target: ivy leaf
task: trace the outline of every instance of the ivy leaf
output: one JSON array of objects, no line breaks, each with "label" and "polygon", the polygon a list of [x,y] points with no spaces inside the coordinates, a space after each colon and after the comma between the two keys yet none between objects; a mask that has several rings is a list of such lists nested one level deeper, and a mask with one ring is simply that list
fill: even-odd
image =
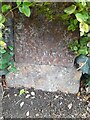
[{"label": "ivy leaf", "polygon": [[88,16],[85,12],[83,13],[77,13],[75,14],[76,18],[79,22],[83,22],[87,21],[88,17]]},{"label": "ivy leaf", "polygon": [[22,13],[23,13],[28,17],[30,17],[31,12],[29,7],[25,5],[21,6],[23,7],[19,7],[19,11]]},{"label": "ivy leaf", "polygon": [[23,7],[19,7],[19,11],[22,13],[23,13],[22,8]]},{"label": "ivy leaf", "polygon": [[89,32],[90,28],[90,26],[87,24],[83,22],[82,21],[79,25],[80,30],[83,34],[85,31],[85,33]]},{"label": "ivy leaf", "polygon": [[86,57],[88,56],[82,55],[80,55],[76,58],[76,62],[79,66],[78,70],[79,68],[83,73],[83,74],[87,73],[86,74],[90,75],[90,58]]},{"label": "ivy leaf", "polygon": [[4,55],[3,53],[2,59],[5,63],[9,63],[10,59],[11,60],[12,57],[7,51]]},{"label": "ivy leaf", "polygon": [[11,6],[9,5],[3,5],[2,8],[2,13],[6,12],[11,9]]},{"label": "ivy leaf", "polygon": [[74,51],[77,51],[78,49],[77,45],[76,47],[75,45],[73,48]]},{"label": "ivy leaf", "polygon": [[32,6],[33,3],[31,2],[23,2],[23,6],[24,5],[28,7]]},{"label": "ivy leaf", "polygon": [[2,19],[2,14],[0,14],[0,22]]},{"label": "ivy leaf", "polygon": [[4,48],[6,47],[6,43],[5,42],[0,40],[0,46]]},{"label": "ivy leaf", "polygon": [[1,48],[0,53],[4,54],[6,51],[7,50],[2,49]]},{"label": "ivy leaf", "polygon": [[4,70],[8,68],[8,64],[3,61],[2,60],[1,58],[0,63],[0,69],[3,70]]},{"label": "ivy leaf", "polygon": [[0,29],[4,29],[5,28],[4,24],[0,23]]},{"label": "ivy leaf", "polygon": [[89,68],[88,63],[87,62],[81,69],[81,70],[83,73],[84,75],[85,73],[88,74]]},{"label": "ivy leaf", "polygon": [[87,6],[90,7],[90,2],[87,2]]},{"label": "ivy leaf", "polygon": [[74,25],[77,25],[78,22],[77,19],[74,19],[73,23],[74,21]]},{"label": "ivy leaf", "polygon": [[1,13],[0,15],[0,23],[4,23],[6,19],[5,18]]},{"label": "ivy leaf", "polygon": [[87,1],[83,0],[82,1],[81,3],[84,8],[86,6],[86,2]]},{"label": "ivy leaf", "polygon": [[83,36],[84,34],[84,32],[80,31],[80,36]]},{"label": "ivy leaf", "polygon": [[3,16],[1,21],[0,22],[1,23],[5,23],[5,19],[6,20],[4,16]]},{"label": "ivy leaf", "polygon": [[25,5],[23,5],[22,10],[23,13],[28,17],[30,17],[31,12],[29,7]]},{"label": "ivy leaf", "polygon": [[77,19],[79,22],[83,22],[84,20],[84,19],[81,13],[76,13],[75,15]]},{"label": "ivy leaf", "polygon": [[79,5],[81,5],[81,7],[85,7],[86,5],[86,0],[75,0],[73,1],[78,2]]},{"label": "ivy leaf", "polygon": [[8,64],[10,61],[12,56],[8,53],[6,52],[3,54],[2,55],[0,62],[1,62],[0,65],[0,69],[4,69],[8,68],[9,64]]},{"label": "ivy leaf", "polygon": [[89,32],[90,28],[90,26],[88,24],[84,23],[83,28],[84,26],[84,32],[87,32],[85,33]]},{"label": "ivy leaf", "polygon": [[71,24],[68,26],[68,31],[72,30],[73,32],[75,29],[75,25]]},{"label": "ivy leaf", "polygon": [[13,46],[8,46],[8,47],[12,52],[13,50]]},{"label": "ivy leaf", "polygon": [[0,31],[0,38],[2,38],[2,31]]},{"label": "ivy leaf", "polygon": [[64,12],[70,15],[70,14],[74,13],[75,9],[76,11],[76,6],[75,5],[71,5],[71,6],[65,9],[64,8]]},{"label": "ivy leaf", "polygon": [[14,54],[13,51],[12,53],[11,51],[10,54],[13,58]]},{"label": "ivy leaf", "polygon": [[90,33],[88,33],[87,36],[90,37]]},{"label": "ivy leaf", "polygon": [[18,7],[21,5],[21,0],[17,0],[16,3]]},{"label": "ivy leaf", "polygon": [[19,93],[19,95],[21,95],[25,93],[25,89],[21,89]]},{"label": "ivy leaf", "polygon": [[78,53],[83,55],[87,55],[88,53],[87,47],[85,46],[86,47],[81,47],[78,51]]},{"label": "ivy leaf", "polygon": [[11,66],[11,68],[7,70],[9,70],[9,72],[16,72],[17,70],[15,66]]},{"label": "ivy leaf", "polygon": [[61,18],[64,20],[68,20],[69,18],[68,14],[64,14],[60,16],[62,17]]},{"label": "ivy leaf", "polygon": [[86,37],[82,37],[80,40],[80,46],[86,46],[88,44],[86,43],[90,41],[89,38],[90,40],[90,38]]},{"label": "ivy leaf", "polygon": [[87,22],[87,20],[89,17],[89,12],[84,10],[84,11],[81,12],[82,14],[85,18],[84,18]]},{"label": "ivy leaf", "polygon": [[86,86],[90,86],[90,76],[86,81]]}]

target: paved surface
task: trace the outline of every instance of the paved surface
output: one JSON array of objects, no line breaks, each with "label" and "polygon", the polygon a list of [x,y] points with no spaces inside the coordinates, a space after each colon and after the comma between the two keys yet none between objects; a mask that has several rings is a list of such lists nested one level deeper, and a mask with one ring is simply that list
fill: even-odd
[{"label": "paved surface", "polygon": [[53,92],[47,92],[39,90],[30,89],[26,89],[26,93],[21,95],[21,96],[19,95],[20,89],[21,88],[17,89],[13,88],[9,88],[8,90],[5,90],[3,101],[3,114],[5,118],[87,118],[87,120],[90,116],[90,105],[87,105],[86,102],[82,101],[82,99],[77,98],[75,95],[71,94],[63,94],[63,93],[58,91],[58,92],[51,93]]},{"label": "paved surface", "polygon": [[[18,70],[18,73],[14,74],[10,74],[7,76],[7,80],[8,86],[13,86],[11,87],[17,86],[17,87],[21,86],[28,87],[33,87],[36,89],[40,89],[48,91],[55,91],[59,90],[63,92],[77,93],[79,89],[79,80],[81,76],[81,73],[76,71],[73,66],[73,64],[75,56],[70,52],[68,48],[68,44],[69,42],[78,38],[78,34],[76,32],[70,33],[72,32],[67,33],[67,28],[62,21],[55,22],[55,21],[52,22],[47,20],[44,16],[38,15],[35,16],[35,14],[30,17],[29,19],[24,16],[17,13],[15,15],[14,34],[15,33],[14,38],[15,36],[15,59]],[[62,12],[63,7],[61,3],[59,7],[61,9],[60,11]]]}]

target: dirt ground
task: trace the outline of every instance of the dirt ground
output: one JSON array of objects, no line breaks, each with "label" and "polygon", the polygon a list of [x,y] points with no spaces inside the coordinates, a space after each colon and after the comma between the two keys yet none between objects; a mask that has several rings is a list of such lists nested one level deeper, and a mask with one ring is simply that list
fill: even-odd
[{"label": "dirt ground", "polygon": [[47,92],[39,90],[34,90],[33,88],[29,89],[25,89],[26,91],[26,93],[21,95],[19,93],[22,88],[17,89],[15,88],[10,88],[4,91],[3,104],[2,102],[3,110],[3,114],[4,118],[54,118],[76,118],[74,119],[81,118],[87,118],[87,120],[89,120],[90,116],[90,103],[83,101],[83,99],[76,97],[76,95],[71,94],[67,94],[57,91],[59,92]]}]

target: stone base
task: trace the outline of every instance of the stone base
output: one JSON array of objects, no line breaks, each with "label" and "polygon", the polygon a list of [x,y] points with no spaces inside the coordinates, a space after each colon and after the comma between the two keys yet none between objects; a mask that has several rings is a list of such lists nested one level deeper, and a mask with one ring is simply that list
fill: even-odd
[{"label": "stone base", "polygon": [[56,91],[60,90],[58,91],[73,93],[77,93],[79,89],[79,81],[81,76],[81,72],[76,71],[76,69],[72,66],[73,67],[68,66],[66,67],[62,66],[46,65],[34,65],[23,63],[25,64],[17,64],[17,72],[15,73],[9,73],[6,77],[7,85],[10,87],[20,87],[24,86],[25,87],[30,88],[32,87],[36,89],[40,89],[44,91],[48,91],[52,92]]}]

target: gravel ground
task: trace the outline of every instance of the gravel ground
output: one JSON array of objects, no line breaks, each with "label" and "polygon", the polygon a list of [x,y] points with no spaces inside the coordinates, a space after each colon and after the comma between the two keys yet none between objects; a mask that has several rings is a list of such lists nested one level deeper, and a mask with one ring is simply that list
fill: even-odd
[{"label": "gravel ground", "polygon": [[85,118],[89,119],[90,115],[90,103],[87,104],[86,102],[81,99],[79,99],[76,95],[72,94],[66,94],[58,91],[56,92],[47,92],[39,90],[34,90],[33,88],[25,90],[26,91],[25,94],[19,95],[20,91],[23,88],[17,88],[19,89],[14,88],[10,88],[4,91],[3,104],[2,102],[3,110],[3,114],[4,118],[38,118],[72,118]]}]

